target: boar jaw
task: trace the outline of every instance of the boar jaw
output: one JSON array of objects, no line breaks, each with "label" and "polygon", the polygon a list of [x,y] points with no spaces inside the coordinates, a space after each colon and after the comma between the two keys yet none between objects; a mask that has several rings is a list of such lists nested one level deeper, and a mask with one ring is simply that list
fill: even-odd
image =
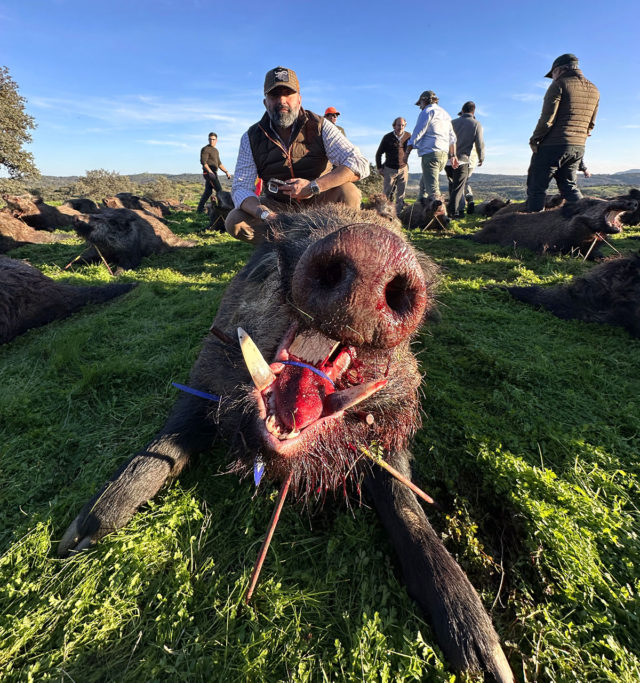
[{"label": "boar jaw", "polygon": [[[388,381],[383,378],[368,382],[363,376],[355,347],[342,345],[315,331],[306,330],[298,334],[298,327],[295,323],[287,333],[269,367],[274,379],[267,386],[254,389],[253,393],[258,409],[260,435],[266,448],[275,454],[286,457],[301,455],[303,442],[314,438],[330,421],[340,419],[347,410],[368,398],[381,389]],[[328,352],[326,356],[318,358],[318,351],[323,349]]]}]

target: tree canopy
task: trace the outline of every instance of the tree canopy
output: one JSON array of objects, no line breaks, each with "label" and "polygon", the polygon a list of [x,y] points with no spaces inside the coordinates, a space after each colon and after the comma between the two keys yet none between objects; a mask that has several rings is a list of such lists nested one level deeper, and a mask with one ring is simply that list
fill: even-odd
[{"label": "tree canopy", "polygon": [[31,176],[36,177],[40,175],[35,165],[32,154],[23,148],[24,144],[30,142],[32,138],[29,131],[36,127],[34,119],[25,112],[26,99],[19,94],[17,85],[10,76],[9,69],[3,65],[0,69],[0,165],[13,180]]}]

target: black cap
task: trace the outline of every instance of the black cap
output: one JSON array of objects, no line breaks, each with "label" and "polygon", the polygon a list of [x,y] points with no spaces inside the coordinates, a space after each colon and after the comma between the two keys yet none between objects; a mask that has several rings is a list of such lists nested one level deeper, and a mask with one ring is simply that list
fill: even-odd
[{"label": "black cap", "polygon": [[560,56],[555,59],[549,72],[544,76],[547,78],[552,78],[552,72],[556,67],[565,66],[578,67],[578,58],[574,55],[570,53],[567,53]]}]

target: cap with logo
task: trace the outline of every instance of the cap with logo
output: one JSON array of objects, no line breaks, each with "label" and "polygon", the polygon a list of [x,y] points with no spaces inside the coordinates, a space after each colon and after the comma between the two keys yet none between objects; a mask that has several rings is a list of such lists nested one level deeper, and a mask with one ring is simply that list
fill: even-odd
[{"label": "cap with logo", "polygon": [[297,93],[300,91],[298,79],[296,74],[293,70],[279,66],[267,72],[264,83],[264,93],[265,95],[275,88],[282,86],[286,87]]},{"label": "cap with logo", "polygon": [[547,78],[552,78],[552,73],[554,69],[558,67],[563,66],[577,67],[579,62],[578,58],[574,55],[570,53],[567,53],[560,56],[555,59],[549,72],[544,76]]},{"label": "cap with logo", "polygon": [[329,106],[325,111],[324,115],[333,114],[340,115],[340,113],[335,107]]}]

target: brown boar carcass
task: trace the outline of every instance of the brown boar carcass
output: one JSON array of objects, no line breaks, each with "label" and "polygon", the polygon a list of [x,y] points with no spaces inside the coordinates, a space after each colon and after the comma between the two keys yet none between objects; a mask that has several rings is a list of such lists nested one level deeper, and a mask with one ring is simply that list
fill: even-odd
[{"label": "brown boar carcass", "polygon": [[208,210],[209,222],[208,230],[216,230],[222,233],[226,233],[225,226],[225,222],[226,218],[234,206],[231,193],[227,191],[221,190],[217,195],[216,199],[210,201]]},{"label": "brown boar carcass", "polygon": [[100,207],[91,199],[84,197],[79,198],[73,198],[64,202],[63,206],[73,209],[84,214],[100,213]]},{"label": "brown boar carcass", "polygon": [[489,218],[505,207],[511,204],[511,199],[506,200],[496,197],[476,205],[469,202],[466,213]]},{"label": "brown boar carcass", "polygon": [[15,217],[7,209],[0,211],[0,253],[4,253],[19,246],[27,244],[35,244],[52,243],[70,239],[72,235],[57,234],[34,229]]},{"label": "brown boar carcass", "polygon": [[439,230],[446,229],[450,221],[446,213],[446,206],[444,202],[441,198],[431,199],[418,199],[414,204],[405,206],[401,212],[399,217],[403,226],[407,229],[435,229]]},{"label": "brown boar carcass", "polygon": [[635,210],[624,212],[620,217],[621,222],[625,225],[630,226],[636,226],[640,225],[640,190],[632,187],[626,195],[619,196],[618,199],[630,199],[636,201],[637,205]]},{"label": "brown boar carcass", "polygon": [[104,302],[127,292],[134,287],[135,283],[112,284],[97,286],[74,286],[58,282],[46,276],[35,268],[22,261],[0,256],[0,344],[5,343],[32,328],[44,325],[54,320],[69,316],[87,304]]},{"label": "brown boar carcass", "polygon": [[74,219],[80,212],[68,206],[53,207],[47,204],[40,198],[29,195],[3,195],[4,200],[14,216],[22,220],[28,225],[39,230],[54,231],[58,229],[71,227]]},{"label": "brown boar carcass", "polygon": [[194,247],[196,242],[178,237],[160,220],[145,212],[126,209],[107,209],[97,214],[80,215],[74,219],[74,228],[79,236],[85,239],[90,246],[80,257],[87,262],[97,261],[100,257],[122,269],[133,269],[140,265],[142,258],[155,253],[163,253],[175,247]]},{"label": "brown boar carcass", "polygon": [[[434,306],[434,288],[438,275],[433,262],[410,246],[399,227],[380,220],[375,213],[334,205],[280,216],[270,224],[274,235],[258,247],[228,288],[188,381],[191,388],[222,397],[219,403],[185,393],[179,397],[163,429],[88,502],[63,536],[58,552],[63,555],[88,548],[106,534],[126,524],[140,506],[156,494],[166,481],[176,477],[194,454],[208,449],[217,433],[228,439],[234,471],[247,476],[259,461],[264,467],[265,480],[290,483],[291,492],[301,501],[315,499],[319,504],[361,483],[396,546],[409,592],[429,617],[441,647],[453,665],[462,670],[488,669],[500,682],[514,680],[490,620],[470,582],[436,535],[414,493],[362,456],[362,448],[376,442],[391,465],[410,478],[409,440],[420,423],[419,389],[421,376],[409,343]],[[236,338],[255,349],[246,365]],[[239,328],[246,330],[254,347]]]},{"label": "brown boar carcass", "polygon": [[565,254],[577,252],[592,259],[599,255],[599,242],[603,235],[609,235],[621,232],[622,228],[619,217],[622,212],[636,209],[636,202],[632,200],[604,200],[592,198],[584,198],[555,209],[534,213],[511,213],[503,214],[499,212],[486,222],[481,230],[468,236],[473,241],[485,244],[496,244],[526,248],[538,253],[556,253]]},{"label": "brown boar carcass", "polygon": [[169,210],[166,204],[147,198],[143,198],[130,193],[119,193],[114,196],[104,198],[103,203],[105,207],[114,209],[119,208],[125,208],[127,209],[146,212],[160,219],[169,214]]},{"label": "brown boar carcass", "polygon": [[589,322],[601,323],[623,327],[633,336],[640,337],[640,253],[626,257],[611,258],[596,266],[587,274],[573,280],[570,284],[551,287],[530,286],[526,287],[507,287],[508,292],[515,298],[535,306],[543,307],[559,318],[566,319],[577,319]]},{"label": "brown boar carcass", "polygon": [[375,193],[361,203],[361,209],[369,210],[373,210],[381,217],[394,222],[397,220],[397,215],[395,205],[382,193]]}]

